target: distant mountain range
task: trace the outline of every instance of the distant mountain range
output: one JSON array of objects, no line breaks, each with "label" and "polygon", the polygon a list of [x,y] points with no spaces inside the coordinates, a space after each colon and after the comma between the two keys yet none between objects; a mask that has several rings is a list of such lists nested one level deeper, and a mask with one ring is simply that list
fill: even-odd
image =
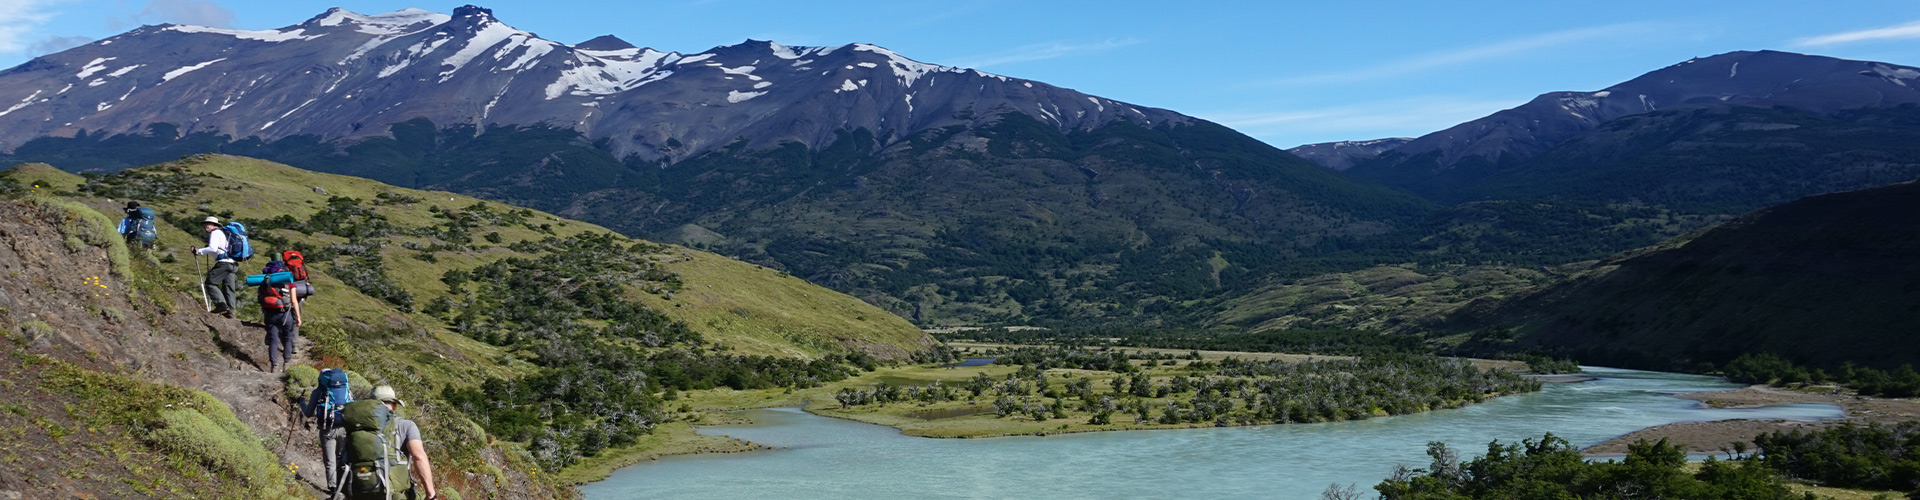
[{"label": "distant mountain range", "polygon": [[[1641,130],[1615,121],[1661,113],[1674,117],[1687,111],[1724,110],[1741,108],[1786,109],[1804,115],[1825,116],[1849,111],[1891,109],[1920,102],[1920,69],[1890,64],[1771,51],[1740,51],[1685,61],[1597,91],[1547,93],[1516,107],[1375,151],[1351,147],[1336,160],[1323,155],[1302,155],[1330,167],[1345,170],[1356,177],[1399,187],[1443,203],[1511,197],[1514,179],[1557,164],[1584,170],[1589,161],[1618,162],[1659,148],[1689,148],[1693,144],[1715,142],[1709,135],[1728,131],[1797,134],[1795,124],[1767,122],[1727,123],[1728,129],[1673,130],[1672,134],[1623,136]],[[1577,195],[1593,186],[1584,183],[1561,190],[1523,194]],[[1339,143],[1300,146],[1293,151],[1319,151],[1339,148]],[[1560,148],[1571,145],[1585,150],[1577,155]],[[1847,189],[1878,184],[1847,185]],[[1798,192],[1795,196],[1824,191]]]},{"label": "distant mountain range", "polygon": [[1385,152],[1399,147],[1414,139],[1411,138],[1387,138],[1381,139],[1358,141],[1344,141],[1304,145],[1288,149],[1288,152],[1305,159],[1336,170],[1345,170],[1353,166],[1355,162],[1374,158]]},{"label": "distant mountain range", "polygon": [[689,55],[638,48],[609,35],[569,46],[509,27],[480,7],[466,6],[447,15],[415,10],[368,16],[337,9],[278,30],[242,31],[171,25],[149,26],[0,71],[0,161],[42,161],[74,171],[112,170],[204,152],[241,154],[407,186],[453,190],[563,213],[635,235],[694,245],[766,265],[851,293],[923,323],[1095,320],[1155,321],[1188,304],[1263,276],[1330,238],[1369,238],[1407,225],[1433,208],[1413,197],[1343,177],[1214,123],[1036,82],[917,62],[877,46],[795,47],[756,40]]},{"label": "distant mountain range", "polygon": [[546,210],[640,236],[702,248],[781,270],[854,295],[924,325],[993,323],[1085,324],[1274,324],[1259,318],[1299,317],[1236,300],[1292,280],[1388,265],[1555,265],[1604,257],[1804,196],[1910,180],[1920,175],[1920,71],[1896,65],[1773,52],[1737,52],[1677,64],[1601,91],[1549,93],[1523,106],[1422,137],[1302,146],[1291,154],[1205,120],[1026,80],[914,61],[875,45],[797,47],[756,40],[688,55],[641,48],[609,35],[568,46],[508,26],[481,7],[465,6],[448,15],[413,9],[371,16],[335,9],[282,29],[250,31],[171,25],[148,26],[0,71],[0,166],[38,160],[72,171],[108,171],[208,152],[244,155],[410,187],[449,190]]},{"label": "distant mountain range", "polygon": [[311,135],[323,141],[387,135],[389,124],[422,118],[440,126],[553,126],[604,142],[613,155],[651,161],[683,159],[742,140],[757,148],[791,142],[818,149],[834,142],[838,131],[865,129],[877,137],[897,139],[928,129],[989,121],[999,113],[1018,111],[1062,130],[1084,130],[1120,120],[1147,126],[1192,121],[1173,112],[1121,103],[1031,81],[917,62],[878,46],[794,47],[753,40],[696,54],[654,51],[606,35],[574,46],[547,40],[496,20],[489,9],[466,5],[447,15],[415,9],[367,16],[335,8],[304,22],[276,30],[248,31],[176,25],[148,26],[35,60],[1,73],[0,150],[11,150],[34,137],[142,133],[152,124],[171,123],[182,134],[212,132],[234,138],[256,137],[267,142]]}]

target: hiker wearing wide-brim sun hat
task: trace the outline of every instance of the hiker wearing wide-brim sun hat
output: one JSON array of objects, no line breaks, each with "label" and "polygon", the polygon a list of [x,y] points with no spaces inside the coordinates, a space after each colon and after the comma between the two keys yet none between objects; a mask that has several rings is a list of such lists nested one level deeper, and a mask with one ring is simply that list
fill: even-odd
[{"label": "hiker wearing wide-brim sun hat", "polygon": [[193,249],[193,254],[214,256],[216,262],[206,273],[203,285],[211,312],[222,314],[229,318],[234,317],[233,310],[236,304],[235,297],[238,288],[237,277],[237,261],[229,255],[234,252],[233,244],[221,229],[220,218],[208,215],[203,221],[203,226],[208,234],[207,246]]},{"label": "hiker wearing wide-brim sun hat", "polygon": [[[425,499],[438,499],[439,495],[433,479],[432,467],[425,450],[419,426],[409,419],[395,417],[394,421],[392,443],[399,443],[400,449],[407,457],[410,465],[409,472],[416,487],[424,487]],[[404,401],[398,398],[397,393],[391,386],[382,385],[374,388],[373,398],[386,404],[390,410],[397,410],[405,405]]]}]

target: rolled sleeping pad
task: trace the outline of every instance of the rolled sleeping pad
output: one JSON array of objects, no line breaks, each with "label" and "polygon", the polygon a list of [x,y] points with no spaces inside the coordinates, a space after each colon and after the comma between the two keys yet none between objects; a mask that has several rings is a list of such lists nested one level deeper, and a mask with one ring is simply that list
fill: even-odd
[{"label": "rolled sleeping pad", "polygon": [[314,295],[314,287],[307,281],[298,281],[294,283],[297,298],[304,299]]},{"label": "rolled sleeping pad", "polygon": [[264,284],[281,285],[292,283],[293,281],[291,272],[279,272],[270,274],[258,274],[246,276],[246,286],[260,286]]}]

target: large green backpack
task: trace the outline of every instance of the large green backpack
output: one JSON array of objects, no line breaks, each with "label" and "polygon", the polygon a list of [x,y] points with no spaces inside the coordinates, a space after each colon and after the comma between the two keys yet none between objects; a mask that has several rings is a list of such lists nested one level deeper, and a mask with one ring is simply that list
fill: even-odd
[{"label": "large green backpack", "polygon": [[387,499],[396,498],[411,488],[410,467],[400,443],[393,442],[397,418],[383,402],[367,398],[347,404],[342,410],[343,422],[347,432],[345,462],[349,467],[344,490],[348,499],[355,500]]}]

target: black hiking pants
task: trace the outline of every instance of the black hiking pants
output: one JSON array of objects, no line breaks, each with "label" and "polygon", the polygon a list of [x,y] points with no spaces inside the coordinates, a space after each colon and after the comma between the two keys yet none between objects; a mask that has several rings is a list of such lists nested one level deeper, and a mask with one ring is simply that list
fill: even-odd
[{"label": "black hiking pants", "polygon": [[272,310],[264,310],[264,321],[266,333],[265,343],[268,349],[268,358],[272,366],[285,367],[290,362],[295,350],[294,346],[298,338],[298,327],[294,314],[289,310],[276,311]]},{"label": "black hiking pants", "polygon": [[215,311],[232,311],[237,304],[235,297],[237,286],[237,264],[230,262],[216,262],[208,271],[205,277],[204,286],[209,302]]}]

